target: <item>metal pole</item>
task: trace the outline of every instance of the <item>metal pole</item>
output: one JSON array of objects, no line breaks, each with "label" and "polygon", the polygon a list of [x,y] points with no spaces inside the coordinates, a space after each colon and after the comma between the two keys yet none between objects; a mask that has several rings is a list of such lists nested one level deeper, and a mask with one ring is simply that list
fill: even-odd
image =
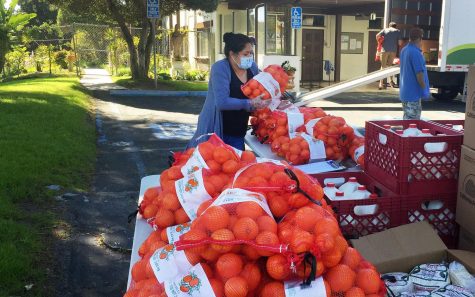
[{"label": "metal pole", "polygon": [[156,90],[158,85],[157,76],[157,68],[156,51],[157,51],[156,46],[156,19],[152,19],[152,25],[153,43],[153,47],[154,73],[154,84]]}]

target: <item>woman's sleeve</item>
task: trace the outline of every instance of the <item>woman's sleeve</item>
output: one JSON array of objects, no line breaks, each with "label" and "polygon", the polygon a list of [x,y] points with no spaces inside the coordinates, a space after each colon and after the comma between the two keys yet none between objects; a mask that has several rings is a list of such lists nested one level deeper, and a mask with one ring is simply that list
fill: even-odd
[{"label": "woman's sleeve", "polygon": [[230,97],[230,78],[228,74],[227,76],[224,68],[222,67],[215,67],[219,64],[214,64],[211,70],[210,80],[212,81],[212,90],[211,90],[214,94],[216,105],[219,110],[245,110],[250,111],[251,107],[250,100],[243,99],[239,99]]}]

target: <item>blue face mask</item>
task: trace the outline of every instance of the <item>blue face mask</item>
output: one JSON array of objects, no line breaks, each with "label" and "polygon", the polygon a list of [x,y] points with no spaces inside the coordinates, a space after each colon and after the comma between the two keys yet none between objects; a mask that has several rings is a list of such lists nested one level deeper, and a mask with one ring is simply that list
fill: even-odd
[{"label": "blue face mask", "polygon": [[253,54],[249,56],[242,56],[240,59],[240,63],[237,63],[236,60],[235,61],[233,57],[233,61],[234,60],[240,69],[246,70],[252,67],[254,60]]}]

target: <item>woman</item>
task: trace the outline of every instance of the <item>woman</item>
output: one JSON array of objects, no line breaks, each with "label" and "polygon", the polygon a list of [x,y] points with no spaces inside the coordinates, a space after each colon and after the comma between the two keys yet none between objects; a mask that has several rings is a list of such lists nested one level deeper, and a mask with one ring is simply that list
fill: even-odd
[{"label": "woman", "polygon": [[258,98],[250,100],[242,93],[241,86],[258,74],[259,71],[254,61],[253,52],[253,39],[243,34],[225,33],[223,39],[225,44],[224,51],[226,58],[215,63],[211,69],[207,97],[199,116],[197,130],[187,147],[193,147],[208,138],[199,136],[211,133],[215,133],[224,140],[225,143],[243,151],[244,149],[244,137],[246,133],[250,112],[254,110],[266,107],[271,101]]}]

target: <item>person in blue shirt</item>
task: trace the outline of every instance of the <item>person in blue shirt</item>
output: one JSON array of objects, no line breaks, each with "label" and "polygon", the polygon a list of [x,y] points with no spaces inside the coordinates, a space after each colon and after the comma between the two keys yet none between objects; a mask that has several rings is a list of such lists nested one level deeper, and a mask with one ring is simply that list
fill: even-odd
[{"label": "person in blue shirt", "polygon": [[404,119],[420,119],[422,110],[421,99],[429,98],[430,94],[429,83],[425,61],[421,49],[423,31],[419,28],[414,28],[410,30],[409,44],[402,49],[400,57],[400,99],[402,103],[404,114]]},{"label": "person in blue shirt", "polygon": [[242,34],[226,33],[222,36],[225,44],[224,51],[226,58],[216,62],[211,68],[207,97],[200,113],[196,132],[187,147],[194,147],[208,138],[202,136],[212,133],[216,133],[226,143],[240,150],[244,150],[244,139],[247,129],[250,112],[259,109],[267,107],[271,100],[264,100],[257,98],[251,100],[246,97],[241,90],[241,86],[258,74],[259,70],[254,60],[253,51],[254,39]]}]

